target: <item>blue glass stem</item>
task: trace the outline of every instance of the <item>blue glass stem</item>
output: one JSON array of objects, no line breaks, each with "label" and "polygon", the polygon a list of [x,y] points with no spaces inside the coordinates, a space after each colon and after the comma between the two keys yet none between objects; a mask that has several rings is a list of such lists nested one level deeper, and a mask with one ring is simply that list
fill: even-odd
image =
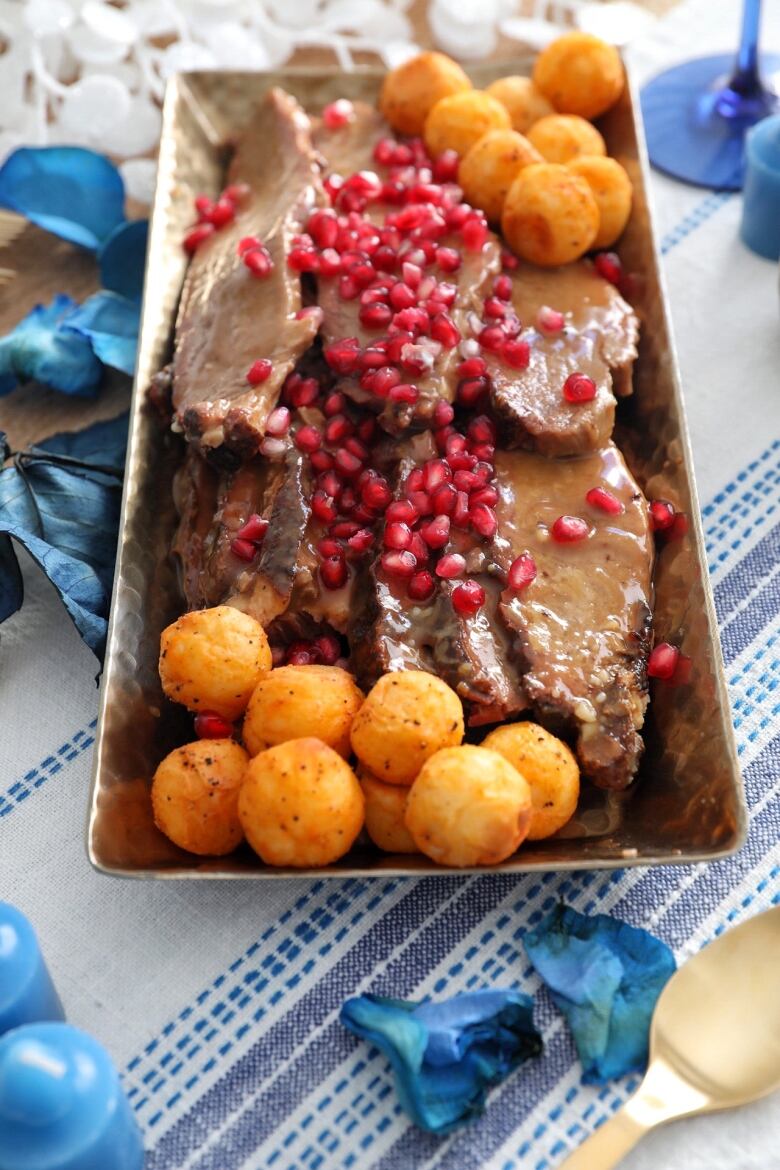
[{"label": "blue glass stem", "polygon": [[735,71],[729,82],[729,88],[744,97],[754,97],[759,95],[763,89],[759,71],[759,56],[758,52],[761,11],[761,0],[744,0],[740,41],[735,66]]}]

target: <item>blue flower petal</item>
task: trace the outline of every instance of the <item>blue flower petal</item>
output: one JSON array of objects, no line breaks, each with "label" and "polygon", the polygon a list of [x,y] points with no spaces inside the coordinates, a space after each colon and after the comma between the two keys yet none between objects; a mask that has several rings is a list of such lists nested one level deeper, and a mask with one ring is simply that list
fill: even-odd
[{"label": "blue flower petal", "polygon": [[73,332],[89,341],[96,356],[105,364],[131,375],[134,374],[137,347],[140,312],[139,304],[113,292],[102,291],[92,295],[63,322],[63,331]]},{"label": "blue flower petal", "polygon": [[142,295],[149,224],[147,220],[133,220],[121,224],[115,229],[101,247],[98,255],[102,284],[104,288],[117,293],[131,300],[140,301]]},{"label": "blue flower petal", "polygon": [[525,933],[523,941],[531,962],[570,1026],[583,1069],[583,1083],[601,1084],[610,1079],[646,1068],[650,1023],[658,997],[676,968],[673,954],[665,944],[645,931],[604,915],[584,916],[561,904],[535,930]]},{"label": "blue flower petal", "polygon": [[21,381],[33,380],[41,382],[65,394],[83,396],[94,396],[102,375],[102,369],[88,336],[63,329],[63,324],[72,314],[77,304],[65,294],[57,294],[49,306],[37,305],[12,331],[0,340],[0,395],[8,393]]},{"label": "blue flower petal", "polygon": [[378,1047],[391,1063],[401,1105],[418,1126],[436,1134],[447,1134],[483,1112],[488,1088],[504,1079],[514,1068],[541,1051],[541,1039],[533,1027],[531,999],[512,989],[504,991],[488,990],[459,995],[441,1003],[417,1003],[368,995],[349,1000],[342,1007],[341,1020],[350,1031]]},{"label": "blue flower petal", "polygon": [[13,547],[17,543],[28,551],[51,580],[82,637],[97,655],[103,651],[112,581],[121,495],[123,453],[127,431],[127,414],[73,434],[58,435],[16,459],[20,466],[9,466],[0,471],[0,622],[13,613],[22,605],[22,581]]},{"label": "blue flower petal", "polygon": [[0,206],[16,211],[49,232],[94,251],[124,219],[124,184],[116,167],[104,156],[80,147],[53,146],[38,148],[19,148],[11,154],[0,169]]}]

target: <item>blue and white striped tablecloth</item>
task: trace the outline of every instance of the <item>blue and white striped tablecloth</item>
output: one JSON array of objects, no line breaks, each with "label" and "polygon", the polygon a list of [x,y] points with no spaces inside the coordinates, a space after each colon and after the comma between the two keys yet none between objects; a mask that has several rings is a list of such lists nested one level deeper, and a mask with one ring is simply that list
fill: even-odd
[{"label": "blue and white striped tablecloth", "polygon": [[[493,1094],[484,1119],[445,1142],[410,1129],[400,1111],[382,1058],[342,1030],[336,1016],[344,998],[368,989],[400,996],[447,995],[468,987],[519,982],[531,993],[538,987],[518,942],[522,931],[562,897],[583,911],[609,911],[660,934],[683,960],[728,926],[780,900],[780,330],[776,267],[749,254],[737,240],[740,198],[698,192],[654,176],[654,191],[692,434],[722,641],[751,819],[748,845],[731,861],[677,868],[522,877],[497,876],[252,883],[128,883],[97,876],[84,856],[83,829],[96,708],[95,661],[77,638],[46,583],[28,570],[24,610],[2,628],[0,671],[3,752],[0,773],[0,895],[18,904],[35,921],[70,1019],[101,1038],[118,1062],[147,1143],[150,1170],[547,1170],[626,1098],[634,1082],[620,1082],[602,1090],[582,1087],[569,1035],[543,995],[537,1003],[547,1051]],[[779,1165],[780,1100],[777,1096],[737,1113],[682,1123],[652,1137],[626,1161],[626,1170],[766,1170]],[[733,3],[693,0],[677,9],[634,54],[640,75],[680,57],[733,43],[738,18]],[[767,44],[780,49],[780,3],[766,12]]]}]

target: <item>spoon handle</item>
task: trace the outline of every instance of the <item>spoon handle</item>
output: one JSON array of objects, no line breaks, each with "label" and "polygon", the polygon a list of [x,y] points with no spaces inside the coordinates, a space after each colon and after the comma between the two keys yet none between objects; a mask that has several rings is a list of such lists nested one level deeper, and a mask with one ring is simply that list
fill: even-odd
[{"label": "spoon handle", "polygon": [[633,1147],[647,1131],[648,1127],[640,1124],[631,1117],[625,1106],[599,1127],[594,1134],[560,1165],[559,1170],[612,1170]]}]

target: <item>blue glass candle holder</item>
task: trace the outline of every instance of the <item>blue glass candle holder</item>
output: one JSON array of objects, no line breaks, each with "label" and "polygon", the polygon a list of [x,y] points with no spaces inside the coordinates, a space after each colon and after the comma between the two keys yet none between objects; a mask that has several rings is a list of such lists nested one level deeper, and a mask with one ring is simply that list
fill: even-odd
[{"label": "blue glass candle holder", "polygon": [[656,168],[688,183],[720,190],[738,190],[743,186],[745,167],[745,136],[750,127],[780,109],[780,55],[759,55],[760,0],[744,0],[741,39],[736,60],[729,54],[691,60],[667,70],[649,82],[642,90],[641,103],[649,157]]},{"label": "blue glass candle holder", "polygon": [[743,197],[743,203],[740,233],[743,242],[756,253],[770,260],[780,260],[780,115],[764,120],[747,133],[747,169]]},{"label": "blue glass candle holder", "polygon": [[7,903],[0,902],[0,1035],[12,1028],[39,1021],[53,1021],[65,1019],[63,1009],[40,950],[35,932],[29,921],[18,909]]},{"label": "blue glass candle holder", "polygon": [[118,1074],[106,1051],[92,1037],[65,1023],[39,1023],[13,1029],[0,1039],[0,1170],[142,1170],[144,1155],[140,1133],[120,1084]]}]

